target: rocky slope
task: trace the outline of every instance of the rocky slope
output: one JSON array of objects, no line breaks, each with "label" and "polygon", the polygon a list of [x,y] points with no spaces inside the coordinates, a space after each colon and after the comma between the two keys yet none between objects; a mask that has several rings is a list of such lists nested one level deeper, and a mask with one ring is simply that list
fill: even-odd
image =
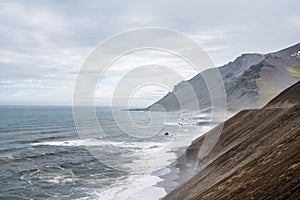
[{"label": "rocky slope", "polygon": [[[299,146],[300,142],[300,81],[280,94],[261,109],[243,110],[225,122],[221,136],[211,152],[205,157],[201,159],[201,155],[200,148],[205,136],[203,136],[194,141],[187,151],[185,155],[180,158],[178,162],[182,170],[185,166],[185,171],[190,170],[184,163],[196,163],[200,171],[188,181],[167,195],[164,199],[180,200],[191,199],[207,199],[212,200],[216,199],[220,200],[225,199],[289,199],[293,200],[300,199],[300,150]],[[206,134],[217,134],[218,126]]]},{"label": "rocky slope", "polygon": [[[282,91],[299,80],[300,80],[300,42],[298,44],[274,53],[266,54],[244,54],[237,58],[232,62],[218,68],[222,76],[225,86],[228,110],[239,110],[247,108],[257,108],[262,106]],[[202,76],[209,76],[213,71],[212,69],[208,69],[192,78],[191,80],[181,82],[174,87],[173,91],[169,93],[161,99],[143,110],[153,109],[156,104],[162,105],[167,111],[175,110],[179,110],[180,108],[177,98],[178,97],[185,106],[185,108],[189,108],[188,104],[192,104],[192,95],[190,93],[187,85],[190,84],[190,85],[196,93],[200,108],[206,108],[210,106],[210,99],[208,89]]]}]

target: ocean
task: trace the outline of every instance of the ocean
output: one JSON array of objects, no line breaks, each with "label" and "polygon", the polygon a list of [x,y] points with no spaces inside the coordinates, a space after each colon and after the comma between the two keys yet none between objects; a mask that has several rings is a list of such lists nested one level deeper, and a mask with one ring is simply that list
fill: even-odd
[{"label": "ocean", "polygon": [[[77,133],[72,112],[72,107],[54,106],[0,106],[0,199],[99,199],[103,200],[116,199],[158,199],[166,194],[165,188],[156,184],[164,181],[162,177],[172,170],[170,166],[190,142],[194,138],[208,130],[212,126],[195,126],[192,115],[187,112],[185,116],[178,112],[168,112],[161,131],[155,134],[149,133],[150,137],[137,137],[125,135],[115,122],[111,109],[107,107],[97,107],[96,111],[99,122],[105,133],[105,137],[101,137],[82,140]],[[132,112],[132,117],[139,126],[146,126],[149,122],[149,112]],[[84,130],[90,134],[97,132],[97,127],[90,127]],[[89,123],[89,117],[87,116],[85,125]],[[203,119],[208,116],[202,113]],[[97,150],[97,157],[93,154]],[[136,129],[131,132],[139,131]]]}]

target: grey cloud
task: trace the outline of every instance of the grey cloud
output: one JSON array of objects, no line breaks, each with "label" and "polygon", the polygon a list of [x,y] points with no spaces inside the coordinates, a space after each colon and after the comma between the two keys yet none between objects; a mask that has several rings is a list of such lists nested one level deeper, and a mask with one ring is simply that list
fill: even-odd
[{"label": "grey cloud", "polygon": [[[15,86],[12,82],[16,81],[37,80],[31,84],[39,84],[51,87],[57,87],[57,91],[52,98],[62,95],[67,90],[60,89],[58,85],[65,85],[71,89],[77,72],[90,51],[99,43],[111,36],[127,30],[142,27],[161,27],[176,30],[190,36],[206,49],[217,64],[222,64],[245,52],[268,52],[283,48],[299,41],[300,29],[300,1],[296,0],[252,1],[219,0],[205,1],[154,0],[150,1],[131,0],[127,1],[98,1],[94,0],[86,1],[75,0],[69,1],[48,0],[40,1],[36,0],[16,1],[0,1],[0,92],[0,96],[5,93],[5,98],[9,98],[10,91],[4,89],[11,83],[11,89]],[[31,95],[38,99],[38,94],[32,89]],[[64,98],[71,101],[70,91]]]}]

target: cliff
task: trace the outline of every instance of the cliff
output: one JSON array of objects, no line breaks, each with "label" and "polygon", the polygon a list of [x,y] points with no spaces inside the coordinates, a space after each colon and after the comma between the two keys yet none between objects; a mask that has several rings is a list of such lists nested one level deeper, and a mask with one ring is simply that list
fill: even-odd
[{"label": "cliff", "polygon": [[[191,199],[207,199],[211,200],[234,199],[300,199],[300,150],[299,146],[300,142],[300,100],[299,96],[300,92],[300,82],[297,83],[281,93],[261,109],[243,110],[225,122],[221,136],[211,152],[206,157],[202,158],[199,151],[205,135],[195,140],[187,150],[186,154],[178,160],[180,162],[195,162],[198,167],[199,172],[189,180],[167,195],[164,199],[180,200]],[[216,134],[219,126],[205,134]],[[184,163],[180,164],[184,167]],[[185,170],[189,170],[187,166]]]},{"label": "cliff", "polygon": [[[228,110],[237,111],[244,109],[255,108],[259,108],[261,107],[285,89],[300,80],[300,53],[300,43],[297,44],[277,52],[266,54],[259,54],[255,53],[243,54],[231,62],[223,66],[217,67],[222,77],[226,91],[227,101],[227,106]],[[209,69],[200,73],[191,79],[186,81],[183,81],[174,86],[173,91],[167,94],[162,98],[148,107],[141,110],[154,110],[154,106],[158,104],[164,107],[166,111],[181,110],[180,105],[184,105],[185,108],[194,107],[195,103],[199,104],[199,107],[205,109],[211,106],[211,102],[208,89],[203,77],[211,77],[215,70],[213,69]],[[196,98],[194,98],[189,89],[191,87],[196,94]],[[179,105],[178,99],[180,99],[180,103]],[[215,86],[209,86],[213,88]]]}]

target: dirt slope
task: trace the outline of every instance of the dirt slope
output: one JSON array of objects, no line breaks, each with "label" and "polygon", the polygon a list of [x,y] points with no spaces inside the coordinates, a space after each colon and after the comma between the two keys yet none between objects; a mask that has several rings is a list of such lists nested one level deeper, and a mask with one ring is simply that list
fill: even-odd
[{"label": "dirt slope", "polygon": [[[201,154],[199,151],[204,137],[199,138],[188,148],[186,156],[197,161],[202,170],[187,182],[170,193],[163,199],[176,199],[180,200],[189,199],[266,199],[300,199],[300,122],[300,101],[299,96],[300,86],[300,82],[280,94],[262,109],[246,110],[240,112],[225,122],[223,131],[219,140],[212,151],[203,159],[200,160]],[[206,134],[216,134],[217,127]]]}]

